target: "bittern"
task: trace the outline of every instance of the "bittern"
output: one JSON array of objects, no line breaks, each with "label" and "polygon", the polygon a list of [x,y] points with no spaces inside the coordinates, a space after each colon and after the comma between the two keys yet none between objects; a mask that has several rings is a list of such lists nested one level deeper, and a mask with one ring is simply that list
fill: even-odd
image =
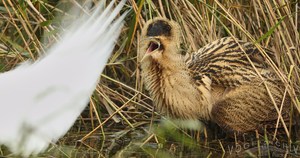
[{"label": "bittern", "polygon": [[[287,95],[284,99],[285,86],[277,76],[274,70],[267,64],[259,50],[252,43],[240,41],[232,37],[227,37],[219,39],[201,48],[197,51],[183,56],[180,46],[182,39],[179,26],[176,22],[163,18],[156,18],[147,22],[142,30],[140,41],[139,52],[141,55],[141,66],[144,83],[156,107],[160,112],[168,117],[185,120],[189,119],[196,120],[211,121],[217,124],[224,130],[228,132],[233,132],[242,133],[258,129],[269,128],[274,128],[279,115],[275,107],[277,106],[282,118],[278,127],[282,127],[283,122],[288,120],[290,105],[290,99]],[[275,58],[274,53],[268,49],[264,48],[264,51],[273,59]],[[272,96],[276,105],[272,102],[271,96]]]},{"label": "bittern", "polygon": [[0,74],[0,124],[1,128],[0,133],[0,144],[6,145],[15,154],[19,154],[26,157],[32,154],[36,154],[46,149],[49,143],[55,142],[66,133],[86,106],[98,82],[98,80],[114,47],[116,40],[119,36],[125,14],[118,18],[116,18],[125,2],[123,1],[113,10],[113,0],[105,10],[102,2],[90,16],[86,15],[73,21],[69,28],[63,35],[60,41],[52,47],[44,56],[39,58],[36,62],[22,64],[13,70]]}]

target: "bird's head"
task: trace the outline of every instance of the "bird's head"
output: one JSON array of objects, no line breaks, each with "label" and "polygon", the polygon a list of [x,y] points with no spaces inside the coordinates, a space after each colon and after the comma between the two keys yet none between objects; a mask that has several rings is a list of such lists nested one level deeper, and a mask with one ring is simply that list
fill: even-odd
[{"label": "bird's head", "polygon": [[154,60],[159,63],[162,64],[162,62],[166,62],[168,60],[172,60],[172,58],[175,58],[181,54],[179,54],[180,42],[181,44],[180,37],[180,33],[178,24],[165,18],[155,18],[153,19],[148,21],[142,31],[140,42],[140,46],[141,62],[145,61],[146,60]]}]

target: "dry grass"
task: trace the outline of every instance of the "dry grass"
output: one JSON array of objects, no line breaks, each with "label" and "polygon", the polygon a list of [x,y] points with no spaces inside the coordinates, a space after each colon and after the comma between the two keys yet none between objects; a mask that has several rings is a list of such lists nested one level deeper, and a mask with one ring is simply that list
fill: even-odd
[{"label": "dry grass", "polygon": [[[104,151],[115,147],[112,145],[105,150],[105,144],[110,141],[112,135],[120,135],[115,131],[122,131],[121,137],[136,129],[152,123],[159,115],[154,112],[151,100],[143,87],[140,74],[137,49],[140,31],[146,21],[154,17],[161,16],[167,17],[176,21],[180,24],[184,38],[183,43],[183,49],[189,53],[198,49],[208,43],[225,36],[233,36],[243,40],[252,42],[260,49],[268,64],[272,66],[286,86],[287,95],[291,96],[293,100],[293,111],[290,116],[297,117],[300,111],[300,96],[295,94],[300,92],[300,31],[300,12],[299,0],[285,1],[268,0],[264,1],[256,0],[251,1],[237,0],[220,1],[216,0],[180,0],[176,1],[166,0],[153,1],[149,0],[129,0],[123,10],[132,9],[126,18],[125,25],[114,52],[108,63],[107,67],[101,77],[101,81],[91,99],[89,107],[79,119],[74,127],[77,131],[72,130],[59,144],[68,145],[70,137],[81,141],[84,146],[101,156],[105,155]],[[71,18],[73,17],[63,12],[72,5],[82,5],[74,1],[46,1],[38,0],[33,3],[28,1],[2,0],[0,4],[0,25],[1,31],[0,40],[0,72],[6,71],[11,69],[21,62],[29,59],[34,60],[44,52],[58,37],[57,33],[61,28],[55,15],[65,15]],[[266,46],[275,52],[278,65],[271,61],[261,48]],[[155,135],[150,135],[144,142],[156,139]],[[149,129],[143,129],[143,133],[151,133]],[[289,126],[286,131],[291,131]]]}]

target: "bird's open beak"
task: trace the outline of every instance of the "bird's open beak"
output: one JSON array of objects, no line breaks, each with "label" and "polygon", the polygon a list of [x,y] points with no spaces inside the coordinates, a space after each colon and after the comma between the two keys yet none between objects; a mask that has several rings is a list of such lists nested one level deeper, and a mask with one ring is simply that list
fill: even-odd
[{"label": "bird's open beak", "polygon": [[149,56],[150,56],[151,53],[159,49],[160,49],[161,45],[160,41],[158,39],[154,38],[148,38],[148,40],[150,40],[148,47],[145,54],[144,55],[141,61],[141,62],[146,58]]},{"label": "bird's open beak", "polygon": [[161,45],[160,41],[158,39],[154,38],[150,38],[150,42],[147,49],[146,54],[147,54],[159,49]]}]

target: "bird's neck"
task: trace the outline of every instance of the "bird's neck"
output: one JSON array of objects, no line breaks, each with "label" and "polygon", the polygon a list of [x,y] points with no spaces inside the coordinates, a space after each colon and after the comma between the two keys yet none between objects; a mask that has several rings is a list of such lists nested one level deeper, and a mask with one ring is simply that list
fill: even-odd
[{"label": "bird's neck", "polygon": [[210,85],[196,86],[186,67],[184,60],[180,59],[175,61],[169,61],[168,65],[159,64],[152,60],[146,67],[142,67],[143,71],[143,76],[146,87],[149,90],[150,94],[154,101],[154,103],[158,109],[160,111],[171,117],[186,119],[198,119],[209,120],[210,116],[211,106]]}]

